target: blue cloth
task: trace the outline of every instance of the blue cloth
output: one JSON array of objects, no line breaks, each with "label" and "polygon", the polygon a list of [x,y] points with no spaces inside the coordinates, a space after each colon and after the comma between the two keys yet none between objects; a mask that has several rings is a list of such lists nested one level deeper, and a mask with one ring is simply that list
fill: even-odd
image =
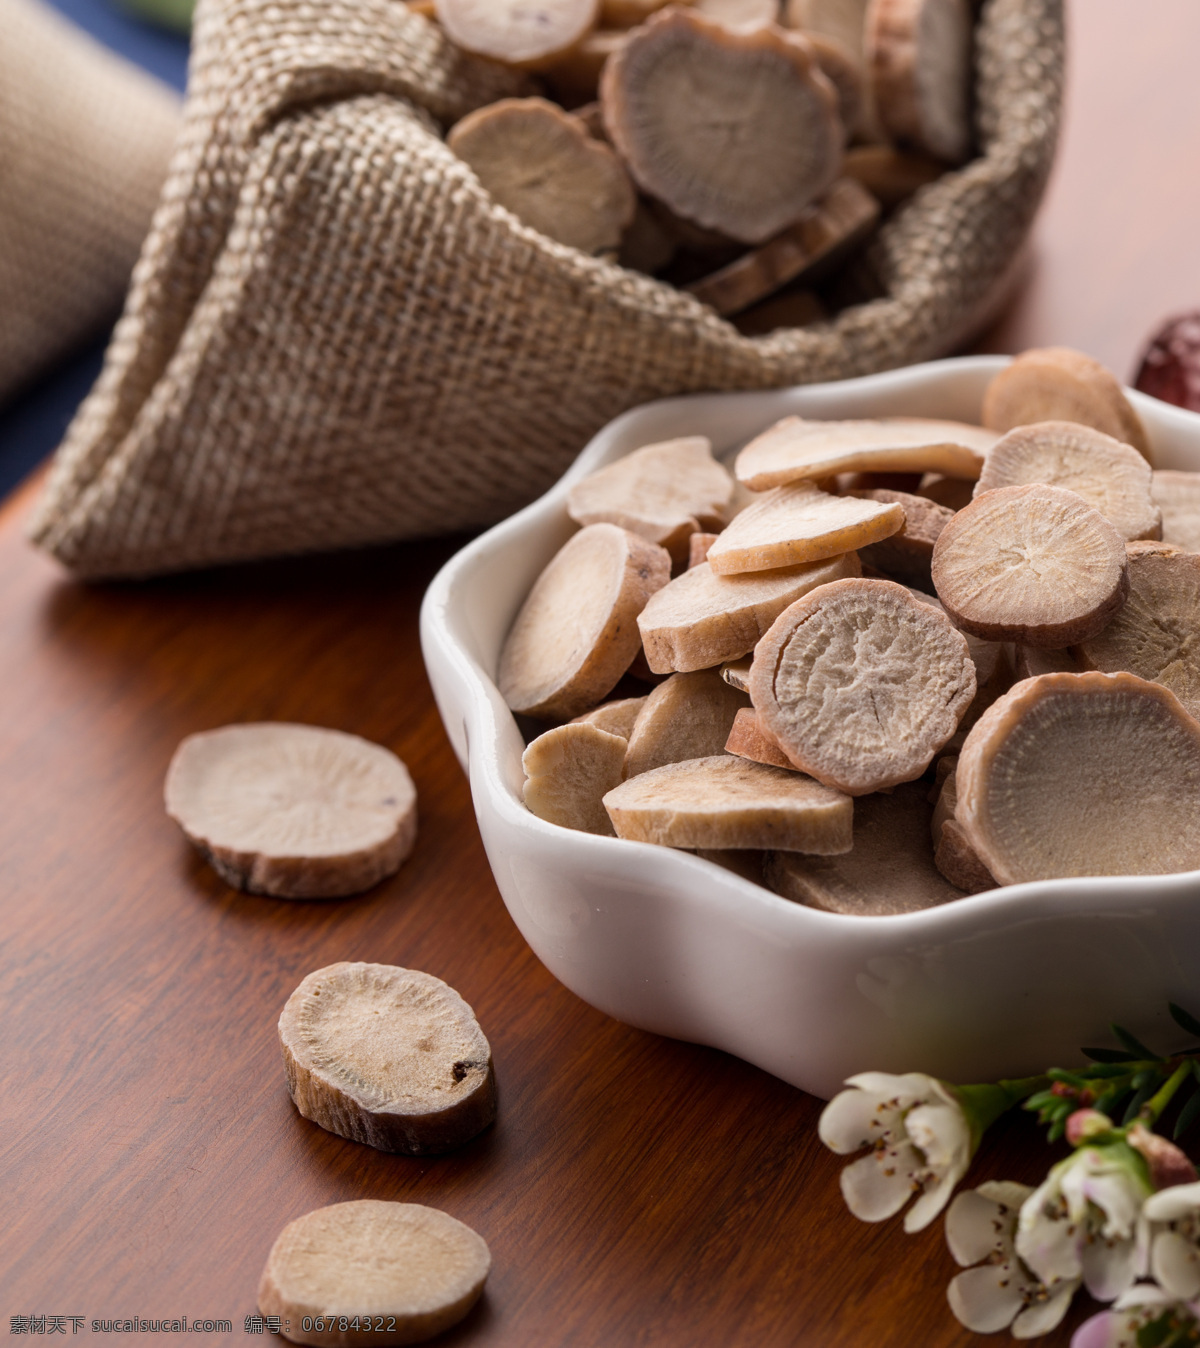
[{"label": "blue cloth", "polygon": [[[63,362],[37,383],[0,408],[0,495],[5,494],[56,448],[70,420],[98,374],[108,335]],[[105,44],[181,91],[185,86],[188,45],[185,38],[157,28],[120,10],[111,0],[51,0],[57,9]]]}]

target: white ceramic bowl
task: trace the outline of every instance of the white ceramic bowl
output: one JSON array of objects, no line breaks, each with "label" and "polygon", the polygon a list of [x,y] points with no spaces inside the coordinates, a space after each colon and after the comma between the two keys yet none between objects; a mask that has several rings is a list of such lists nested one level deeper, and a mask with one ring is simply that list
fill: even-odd
[{"label": "white ceramic bowl", "polygon": [[[428,672],[449,737],[468,774],[481,833],[503,900],[528,943],[555,976],[585,1001],[630,1025],[727,1050],[814,1094],[827,1097],[854,1071],[919,1070],[962,1082],[1071,1064],[1082,1044],[1113,1042],[1106,1027],[1113,1019],[1167,1047],[1181,1042],[1165,1010],[1169,998],[1200,1012],[1200,871],[1164,877],[1063,880],[1009,887],[911,915],[871,919],[832,915],[795,904],[686,852],[561,829],[528,813],[521,802],[523,740],[492,679],[503,639],[533,580],[574,528],[564,511],[567,489],[580,478],[642,444],[687,434],[706,434],[722,454],[789,413],[821,418],[911,414],[978,421],[984,388],[1008,358],[971,356],[853,380],[759,393],[691,396],[655,402],[619,417],[592,440],[563,479],[543,498],[465,547],[437,575],[422,606],[421,632]],[[1200,470],[1200,416],[1133,394],[1160,466]]]}]

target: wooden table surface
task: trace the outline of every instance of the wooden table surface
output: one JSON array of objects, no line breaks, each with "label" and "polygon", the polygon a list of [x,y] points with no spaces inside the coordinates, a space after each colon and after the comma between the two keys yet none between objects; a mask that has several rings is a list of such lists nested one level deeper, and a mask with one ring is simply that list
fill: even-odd
[{"label": "wooden table surface", "polygon": [[[917,1237],[851,1220],[838,1193],[839,1162],[815,1141],[819,1102],[720,1052],[660,1039],[611,1021],[564,991],[534,959],[506,914],[484,859],[465,782],[443,734],[422,669],[416,638],[419,595],[454,543],[274,564],[134,586],[79,587],[21,539],[33,485],[0,510],[0,1007],[0,1330],[16,1315],[226,1318],[234,1333],[191,1336],[193,1342],[240,1342],[266,1252],[286,1221],[320,1204],[361,1197],[415,1200],[447,1209],[487,1238],[495,1260],[484,1301],[443,1343],[509,1348],[624,1345],[937,1348],[969,1341],[945,1307],[945,1286],[955,1271],[937,1226]],[[1074,0],[1068,120],[1058,169],[1038,231],[1030,287],[980,349],[1066,342],[1091,352],[1127,377],[1148,329],[1166,313],[1200,303],[1200,175],[1195,174],[1200,7],[1192,0]],[[417,851],[395,879],[355,901],[298,905],[229,891],[188,848],[161,808],[162,776],[177,741],[191,731],[245,719],[293,719],[344,728],[391,746],[409,763],[421,797]],[[396,1158],[332,1136],[297,1116],[286,1093],[274,1025],[284,1000],[307,971],[342,958],[409,964],[448,980],[473,1005],[493,1045],[501,1097],[498,1125],[459,1152],[437,1160]],[[1015,1118],[988,1145],[972,1176],[1037,1180],[1048,1161],[1029,1119]]]}]

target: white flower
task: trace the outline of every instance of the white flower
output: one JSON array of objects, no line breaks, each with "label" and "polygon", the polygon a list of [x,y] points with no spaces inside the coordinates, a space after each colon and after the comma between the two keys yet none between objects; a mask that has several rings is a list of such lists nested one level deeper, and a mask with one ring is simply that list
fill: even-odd
[{"label": "white flower", "polygon": [[1151,1274],[1167,1293],[1178,1299],[1190,1300],[1200,1297],[1200,1182],[1164,1189],[1148,1198],[1142,1208],[1138,1232],[1139,1272]]},{"label": "white flower", "polygon": [[[1072,1337],[1071,1348],[1141,1348],[1141,1344],[1148,1341],[1166,1348],[1183,1348],[1200,1343],[1200,1304],[1181,1301],[1154,1284],[1138,1284],[1123,1294],[1112,1309],[1092,1317],[1081,1325]],[[1147,1334],[1147,1326],[1155,1325],[1158,1331]]]},{"label": "white flower", "polygon": [[871,1152],[846,1168],[841,1175],[841,1189],[851,1213],[865,1221],[881,1221],[897,1213],[915,1193],[920,1196],[905,1217],[904,1228],[910,1233],[924,1228],[941,1210],[968,1167],[974,1148],[972,1131],[959,1100],[944,1083],[923,1074],[893,1075],[869,1071],[846,1081],[852,1089],[839,1093],[825,1108],[819,1122],[819,1138],[837,1154],[849,1154],[867,1147]]},{"label": "white flower", "polygon": [[1136,1223],[1143,1202],[1150,1192],[1144,1161],[1122,1141],[1111,1145],[1082,1147],[1052,1169],[1045,1182],[1023,1203],[1018,1221],[1016,1252],[1027,1266],[1052,1292],[1058,1284],[1081,1278],[1092,1296],[1101,1301],[1112,1301],[1132,1285],[1136,1271]]},{"label": "white flower", "polygon": [[954,1278],[948,1288],[949,1305],[961,1324],[976,1333],[992,1333],[1011,1326],[1013,1338],[1028,1339],[1050,1332],[1061,1322],[1080,1280],[1061,1282],[1050,1290],[1020,1262],[1013,1247],[1020,1207],[1034,1191],[1028,1186],[1007,1182],[987,1182],[975,1190],[957,1194],[947,1213],[945,1227],[947,1242],[954,1259],[968,1270]]}]

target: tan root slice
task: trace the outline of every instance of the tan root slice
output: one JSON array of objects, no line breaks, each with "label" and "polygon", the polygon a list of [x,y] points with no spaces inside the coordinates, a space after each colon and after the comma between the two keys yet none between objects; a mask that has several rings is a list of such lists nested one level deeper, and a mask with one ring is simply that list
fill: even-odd
[{"label": "tan root slice", "polygon": [[436,16],[453,42],[468,52],[527,69],[543,69],[582,40],[596,25],[599,14],[599,0],[435,0]]},{"label": "tan root slice", "polygon": [[494,200],[515,214],[524,223],[559,242],[590,252],[617,247],[635,212],[636,197],[628,177],[611,149],[593,138],[579,120],[543,98],[504,99],[470,113],[452,128],[446,141],[450,149],[469,165]]},{"label": "tan root slice", "polygon": [[753,440],[737,455],[736,477],[756,492],[806,479],[819,479],[850,471],[938,472],[974,480],[979,476],[987,452],[999,437],[994,432],[956,422],[911,418],[846,421],[810,421],[794,416],[783,419]]},{"label": "tan root slice", "polygon": [[657,687],[648,697],[630,736],[624,760],[624,776],[630,778],[669,764],[691,759],[704,758],[723,752],[737,712],[747,706],[747,696],[724,682],[714,669],[691,673],[675,674]]},{"label": "tan root slice", "polygon": [[936,473],[925,473],[915,493],[921,496],[954,511],[964,508],[973,498],[973,482]]},{"label": "tan root slice", "polygon": [[604,797],[618,837],[669,846],[698,849],[779,849],[829,855],[847,851],[851,848],[853,805],[848,796],[801,774],[756,763],[727,754],[671,764],[628,780]]},{"label": "tan root slice", "polygon": [[795,770],[786,755],[763,733],[756,714],[752,708],[743,708],[738,711],[724,748],[725,752],[754,761],[786,769]]},{"label": "tan root slice", "polygon": [[1128,589],[1125,540],[1108,520],[1071,491],[1045,484],[998,488],[979,497],[952,517],[935,544],[932,573],[937,593],[955,625],[985,639],[1057,648],[1090,638],[1104,628],[1125,601]]},{"label": "tan root slice", "polygon": [[728,662],[721,667],[721,677],[732,686],[744,692],[749,693],[749,675],[752,664],[752,658],[748,656],[740,660]]},{"label": "tan root slice", "polygon": [[753,29],[772,24],[777,20],[779,11],[779,0],[690,0],[695,12],[712,21],[734,29]]},{"label": "tan root slice", "polygon": [[865,15],[868,0],[784,0],[782,15],[787,27],[821,35],[837,42],[861,67],[864,61]]},{"label": "tan root slice", "polygon": [[1041,648],[1017,644],[1013,648],[1016,679],[1021,680],[1049,673],[1076,673],[1083,672],[1082,667],[1069,649]]},{"label": "tan root slice", "polygon": [[[1014,665],[1007,646],[1003,643],[985,640],[963,631],[976,676],[976,693],[962,717],[955,735],[946,747],[959,748],[966,733],[984,711],[1004,692],[1010,687],[1014,677]],[[910,595],[919,602],[930,604],[944,614],[945,608],[937,598],[920,590],[906,586]]]},{"label": "tan root slice", "polygon": [[[623,233],[618,258],[621,266],[650,275],[657,273],[671,262],[677,252],[677,242],[665,228],[656,213],[639,197],[633,220]],[[598,104],[588,105],[598,108]]]},{"label": "tan root slice", "polygon": [[1048,348],[1025,351],[991,381],[984,398],[982,413],[983,425],[1003,433],[1020,426],[1049,421],[1068,421],[1086,425],[1132,446],[1152,462],[1149,443],[1139,418],[1113,375],[1102,364],[1079,352],[1066,348]]},{"label": "tan root slice", "polygon": [[938,610],[890,581],[837,580],[788,607],[756,647],[750,677],[750,695],[764,731],[780,746],[797,768],[856,797],[919,777],[939,749],[950,739],[976,692],[976,678],[965,639]]},{"label": "tan root slice", "polygon": [[669,7],[632,32],[626,45],[608,60],[601,81],[600,97],[610,137],[639,186],[681,216],[750,244],[762,243],[798,219],[833,182],[840,162],[843,136],[834,91],[807,45],[773,26],[737,31],[687,10]]},{"label": "tan root slice", "polygon": [[748,309],[734,317],[733,324],[744,336],[759,336],[769,334],[781,328],[801,327],[828,319],[828,312],[818,296],[810,290],[788,290]]},{"label": "tan root slice", "polygon": [[877,118],[891,138],[911,145],[949,163],[960,164],[970,156],[972,143],[971,108],[973,17],[970,0],[871,0],[865,18],[865,54]]},{"label": "tan root slice", "polygon": [[808,214],[760,247],[748,252],[719,270],[684,288],[723,315],[736,314],[798,278],[810,282],[830,265],[861,242],[879,221],[879,205],[862,187],[848,179],[837,181]]},{"label": "tan root slice", "polygon": [[1200,552],[1200,473],[1170,470],[1155,470],[1152,477],[1152,497],[1162,512],[1163,520],[1162,538],[1190,552]]},{"label": "tan root slice", "polygon": [[863,130],[867,109],[865,83],[861,65],[841,44],[815,32],[808,32],[803,35],[814,51],[820,68],[834,87],[838,100],[838,112],[847,140]]},{"label": "tan root slice", "polygon": [[[545,78],[555,96],[568,106],[596,100],[603,70],[609,58],[625,44],[628,35],[624,30],[601,28],[589,33],[572,49],[558,58],[545,72]],[[608,140],[605,131],[600,138]]]},{"label": "tan root slice", "polygon": [[887,538],[862,549],[860,559],[904,583],[931,586],[931,563],[934,545],[946,523],[954,516],[952,511],[931,501],[907,492],[881,488],[863,489],[851,493],[858,498],[899,504],[904,511],[905,523],[901,530]]},{"label": "tan root slice", "polygon": [[1129,596],[1124,606],[1100,633],[1076,646],[1073,652],[1083,668],[1112,672],[1124,670],[1171,689],[1191,715],[1200,717],[1200,555],[1188,552],[1164,553],[1132,549],[1128,558]]},{"label": "tan root slice", "polygon": [[499,688],[511,709],[536,717],[569,718],[591,708],[611,691],[641,648],[636,619],[650,596],[670,579],[670,557],[663,549],[613,524],[589,525],[567,541],[536,580],[514,622],[501,653],[497,678]]},{"label": "tan root slice", "polygon": [[1066,421],[1052,421],[1019,427],[1006,434],[992,450],[973,492],[976,496],[998,487],[1043,483],[1071,490],[1108,519],[1126,540],[1161,538],[1162,514],[1151,498],[1152,472],[1146,460],[1136,449],[1090,427]]},{"label": "tan root slice", "polygon": [[624,736],[607,732],[592,724],[571,722],[546,732],[531,742],[524,752],[522,762],[526,777],[523,789],[523,798],[527,808],[538,817],[562,827],[604,835],[612,834],[611,824],[601,802],[603,795],[622,780],[627,741]]},{"label": "tan root slice", "polygon": [[569,490],[567,506],[571,518],[584,525],[602,522],[614,523],[666,548],[674,561],[683,562],[688,558],[690,537],[701,524],[718,530],[725,524],[725,512],[733,496],[734,484],[729,472],[712,457],[710,442],[703,436],[694,436],[648,445],[589,475]]},{"label": "tan root slice", "polygon": [[496,1094],[490,1047],[470,1007],[451,987],[429,974],[388,965],[340,962],[307,975],[287,1001],[277,1026],[291,1097],[301,1115],[333,1133],[390,1152],[419,1155],[441,1153],[463,1145],[494,1121]]},{"label": "tan root slice", "polygon": [[298,899],[339,897],[364,891],[395,872],[412,850],[417,829],[416,792],[404,763],[387,749],[352,735],[316,727],[283,723],[251,723],[227,727],[186,737],[173,756],[165,783],[166,810],[227,883],[245,891]]},{"label": "tan root slice", "polygon": [[751,652],[781,612],[791,603],[821,585],[860,574],[857,556],[851,553],[803,566],[742,575],[718,576],[707,562],[687,570],[654,596],[637,619],[649,667],[657,672],[702,670]]},{"label": "tan root slice", "polygon": [[917,190],[940,177],[945,172],[946,164],[927,156],[885,145],[864,145],[851,148],[846,155],[842,170],[843,175],[858,182],[886,209],[892,209],[910,198]]},{"label": "tan root slice", "polygon": [[571,723],[592,725],[605,732],[628,739],[638,715],[646,702],[646,697],[636,697],[616,700],[602,704],[575,718]]},{"label": "tan root slice", "polygon": [[697,532],[690,535],[687,568],[692,570],[706,561],[708,552],[719,535],[715,533]]},{"label": "tan root slice", "polygon": [[934,855],[935,867],[953,885],[969,894],[974,894],[988,891],[996,887],[996,880],[987,868],[955,819],[948,819],[943,823]]},{"label": "tan root slice", "polygon": [[[273,1244],[258,1287],[258,1308],[263,1315],[280,1317],[288,1325],[287,1337],[296,1343],[354,1348],[370,1345],[408,1345],[426,1341],[461,1321],[480,1298],[491,1262],[487,1244],[472,1229],[445,1213],[422,1205],[374,1200],[355,1200],[317,1209],[289,1223]],[[370,1319],[370,1328],[339,1330],[340,1319]],[[320,1322],[321,1329],[304,1329],[304,1323]]]},{"label": "tan root slice", "polygon": [[717,575],[729,575],[795,566],[845,554],[897,532],[904,524],[904,510],[899,504],[832,496],[806,481],[766,492],[733,520],[709,550],[708,564]]},{"label": "tan root slice", "polygon": [[921,784],[900,785],[892,795],[868,795],[856,799],[854,810],[854,846],[843,856],[821,858],[776,851],[768,856],[763,875],[769,888],[787,898],[826,911],[855,916],[886,916],[919,911],[962,897],[961,891],[946,881],[935,868],[929,830],[930,809]]},{"label": "tan root slice", "polygon": [[1067,876],[1161,874],[1200,868],[1200,817],[1195,804],[1200,787],[1200,727],[1169,690],[1128,673],[1092,674],[1049,674],[1019,683],[984,715],[968,737],[959,762],[957,820],[988,869],[1002,885]]}]

